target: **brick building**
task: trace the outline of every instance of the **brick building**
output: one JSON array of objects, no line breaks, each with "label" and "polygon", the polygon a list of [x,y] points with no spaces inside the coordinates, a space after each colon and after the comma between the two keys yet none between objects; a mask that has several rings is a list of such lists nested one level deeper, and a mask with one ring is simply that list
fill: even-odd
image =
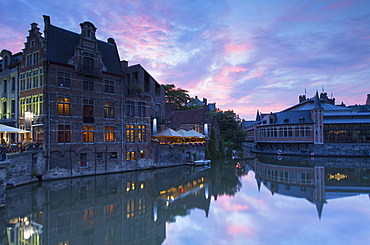
[{"label": "brick building", "polygon": [[10,121],[8,125],[31,131],[26,140],[41,144],[45,157],[45,169],[37,171],[41,175],[76,176],[144,168],[154,162],[151,152],[151,132],[154,120],[160,124],[164,119],[164,90],[156,80],[140,65],[128,66],[128,62],[120,60],[116,44],[113,38],[103,41],[96,39],[96,28],[93,23],[86,21],[80,24],[81,33],[75,33],[53,25],[49,16],[43,16],[45,32],[41,33],[37,23],[32,23],[22,52],[12,56],[10,51],[5,50],[1,52],[1,68],[0,91],[2,95],[0,106],[1,123]]}]

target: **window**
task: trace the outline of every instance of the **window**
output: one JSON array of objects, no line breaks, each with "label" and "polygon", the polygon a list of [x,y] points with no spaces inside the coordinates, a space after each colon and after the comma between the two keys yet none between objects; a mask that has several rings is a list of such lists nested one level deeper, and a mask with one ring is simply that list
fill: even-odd
[{"label": "window", "polygon": [[126,152],[126,160],[128,161],[135,160],[135,151],[130,151]]},{"label": "window", "polygon": [[296,137],[310,137],[310,133],[311,129],[309,126],[297,126],[296,131]]},{"label": "window", "polygon": [[71,133],[71,126],[69,125],[58,125],[58,143],[70,143],[71,141],[71,137],[70,139]]},{"label": "window", "polygon": [[114,81],[109,80],[105,80],[104,91],[105,93],[109,93],[113,94],[114,92]]},{"label": "window", "polygon": [[138,141],[141,142],[146,142],[146,125],[138,125]]},{"label": "window", "polygon": [[105,221],[109,221],[113,219],[115,214],[115,204],[110,204],[112,205],[106,205],[105,208]]},{"label": "window", "polygon": [[83,122],[86,123],[94,123],[94,101],[91,99],[83,99]]},{"label": "window", "polygon": [[105,142],[114,142],[115,140],[115,127],[113,126],[106,126],[104,127],[105,129]]},{"label": "window", "polygon": [[290,127],[284,127],[280,128],[280,137],[292,137],[292,128]]},{"label": "window", "polygon": [[88,162],[87,161],[87,153],[80,153],[80,167],[87,167]]},{"label": "window", "polygon": [[159,104],[155,105],[155,117],[161,117],[161,105],[157,105]]},{"label": "window", "polygon": [[16,88],[16,78],[14,77],[12,77],[11,82],[11,92],[15,92]]},{"label": "window", "polygon": [[66,97],[59,96],[58,99],[58,115],[63,116],[70,116],[70,98]]},{"label": "window", "polygon": [[69,214],[61,214],[57,216],[57,228],[58,234],[62,234],[71,232],[70,231],[71,225],[71,215]]},{"label": "window", "polygon": [[126,209],[126,217],[127,219],[135,216],[135,203],[134,199],[130,199],[132,200],[127,200]]},{"label": "window", "polygon": [[144,150],[140,150],[140,158],[145,158],[145,151]]},{"label": "window", "polygon": [[93,226],[94,224],[94,209],[86,209],[88,210],[84,210],[83,215],[83,225],[84,227]]},{"label": "window", "polygon": [[145,92],[149,92],[150,90],[150,75],[146,72],[145,71],[144,78],[144,90]]},{"label": "window", "polygon": [[89,73],[91,73],[92,75],[94,68],[94,60],[92,58],[84,57],[83,59],[83,63],[82,72]]},{"label": "window", "polygon": [[110,152],[110,159],[117,159],[118,157],[118,156],[117,152]]},{"label": "window", "polygon": [[94,79],[91,77],[87,77],[86,75],[83,79],[83,90],[90,91],[94,91]]},{"label": "window", "polygon": [[39,52],[35,52],[31,55],[33,56],[33,64],[37,64],[39,61]]},{"label": "window", "polygon": [[87,143],[92,142],[94,142],[94,126],[92,125],[83,125],[83,142]]},{"label": "window", "polygon": [[126,127],[126,142],[131,143],[135,141],[134,130],[135,126],[132,124],[127,124]]},{"label": "window", "polygon": [[160,95],[161,91],[161,85],[160,84],[156,82],[155,85],[155,93],[156,95]]},{"label": "window", "polygon": [[58,74],[57,83],[58,81],[58,86],[65,87],[70,87],[70,84],[71,74],[66,72],[58,71],[57,76]]},{"label": "window", "polygon": [[138,117],[145,117],[145,103],[143,102],[138,102]]},{"label": "window", "polygon": [[135,116],[134,109],[134,102],[132,101],[126,101],[126,116],[131,116],[131,117]]},{"label": "window", "polygon": [[104,117],[107,118],[114,118],[114,102],[106,101],[104,103]]}]

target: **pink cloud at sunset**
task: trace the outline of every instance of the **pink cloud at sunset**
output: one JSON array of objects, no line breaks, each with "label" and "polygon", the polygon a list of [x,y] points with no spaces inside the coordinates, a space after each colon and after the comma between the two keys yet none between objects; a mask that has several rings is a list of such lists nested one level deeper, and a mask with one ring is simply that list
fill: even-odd
[{"label": "pink cloud at sunset", "polygon": [[256,110],[268,112],[281,110],[298,102],[298,98],[306,89],[309,97],[324,87],[326,92],[345,104],[364,104],[369,91],[368,80],[370,76],[370,53],[369,44],[370,2],[365,0],[337,1],[333,0],[325,1],[266,1],[251,2],[224,0],[191,2],[179,0],[169,2],[147,1],[139,1],[129,2],[115,1],[109,3],[93,0],[88,2],[78,0],[67,2],[60,2],[40,0],[36,4],[28,0],[22,1],[16,0],[0,2],[0,13],[2,17],[0,39],[1,49],[7,49],[14,53],[21,52],[31,23],[36,22],[43,32],[42,15],[50,15],[52,24],[74,32],[79,32],[79,24],[87,20],[92,22],[97,28],[97,36],[101,41],[113,37],[116,41],[121,59],[128,61],[130,65],[141,64],[160,84],[173,84],[189,91],[190,96],[206,97],[210,103],[216,102],[216,106],[223,110],[234,110],[242,118],[248,120],[254,119]]}]

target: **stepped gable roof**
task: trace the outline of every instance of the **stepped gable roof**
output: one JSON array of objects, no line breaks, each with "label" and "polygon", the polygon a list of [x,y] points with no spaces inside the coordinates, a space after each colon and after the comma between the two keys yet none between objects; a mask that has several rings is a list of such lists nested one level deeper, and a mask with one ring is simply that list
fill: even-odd
[{"label": "stepped gable roof", "polygon": [[191,110],[175,111],[173,113],[171,117],[169,127],[173,128],[177,128],[182,124],[194,124],[205,123],[206,121],[207,109],[206,107],[204,108]]},{"label": "stepped gable roof", "polygon": [[[52,25],[50,23],[45,31],[46,35],[47,49],[47,60],[65,64],[68,64],[68,60],[74,56],[75,48],[79,43],[80,35],[81,34],[75,33]],[[117,49],[115,44],[109,43],[103,41],[97,40],[98,48],[102,55],[102,59],[103,63],[107,69],[106,71],[110,73],[119,74],[120,76],[121,72],[120,59],[118,54]]]}]

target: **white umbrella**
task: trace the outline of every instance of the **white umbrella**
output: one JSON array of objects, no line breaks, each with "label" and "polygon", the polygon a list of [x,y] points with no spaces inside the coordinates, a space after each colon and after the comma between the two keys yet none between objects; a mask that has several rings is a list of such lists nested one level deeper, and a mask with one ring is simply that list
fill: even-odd
[{"label": "white umbrella", "polygon": [[24,130],[17,128],[9,126],[2,124],[0,124],[0,132],[11,133],[28,133],[29,131]]},{"label": "white umbrella", "polygon": [[157,134],[157,136],[161,136],[174,137],[184,137],[172,129],[171,128],[167,128],[167,129]]},{"label": "white umbrella", "polygon": [[178,130],[176,132],[180,134],[181,135],[183,136],[181,137],[193,137],[193,136],[189,134],[189,132],[183,129]]},{"label": "white umbrella", "polygon": [[206,137],[204,135],[198,132],[193,129],[188,131],[189,135],[192,135],[189,137],[195,137],[202,138]]}]

